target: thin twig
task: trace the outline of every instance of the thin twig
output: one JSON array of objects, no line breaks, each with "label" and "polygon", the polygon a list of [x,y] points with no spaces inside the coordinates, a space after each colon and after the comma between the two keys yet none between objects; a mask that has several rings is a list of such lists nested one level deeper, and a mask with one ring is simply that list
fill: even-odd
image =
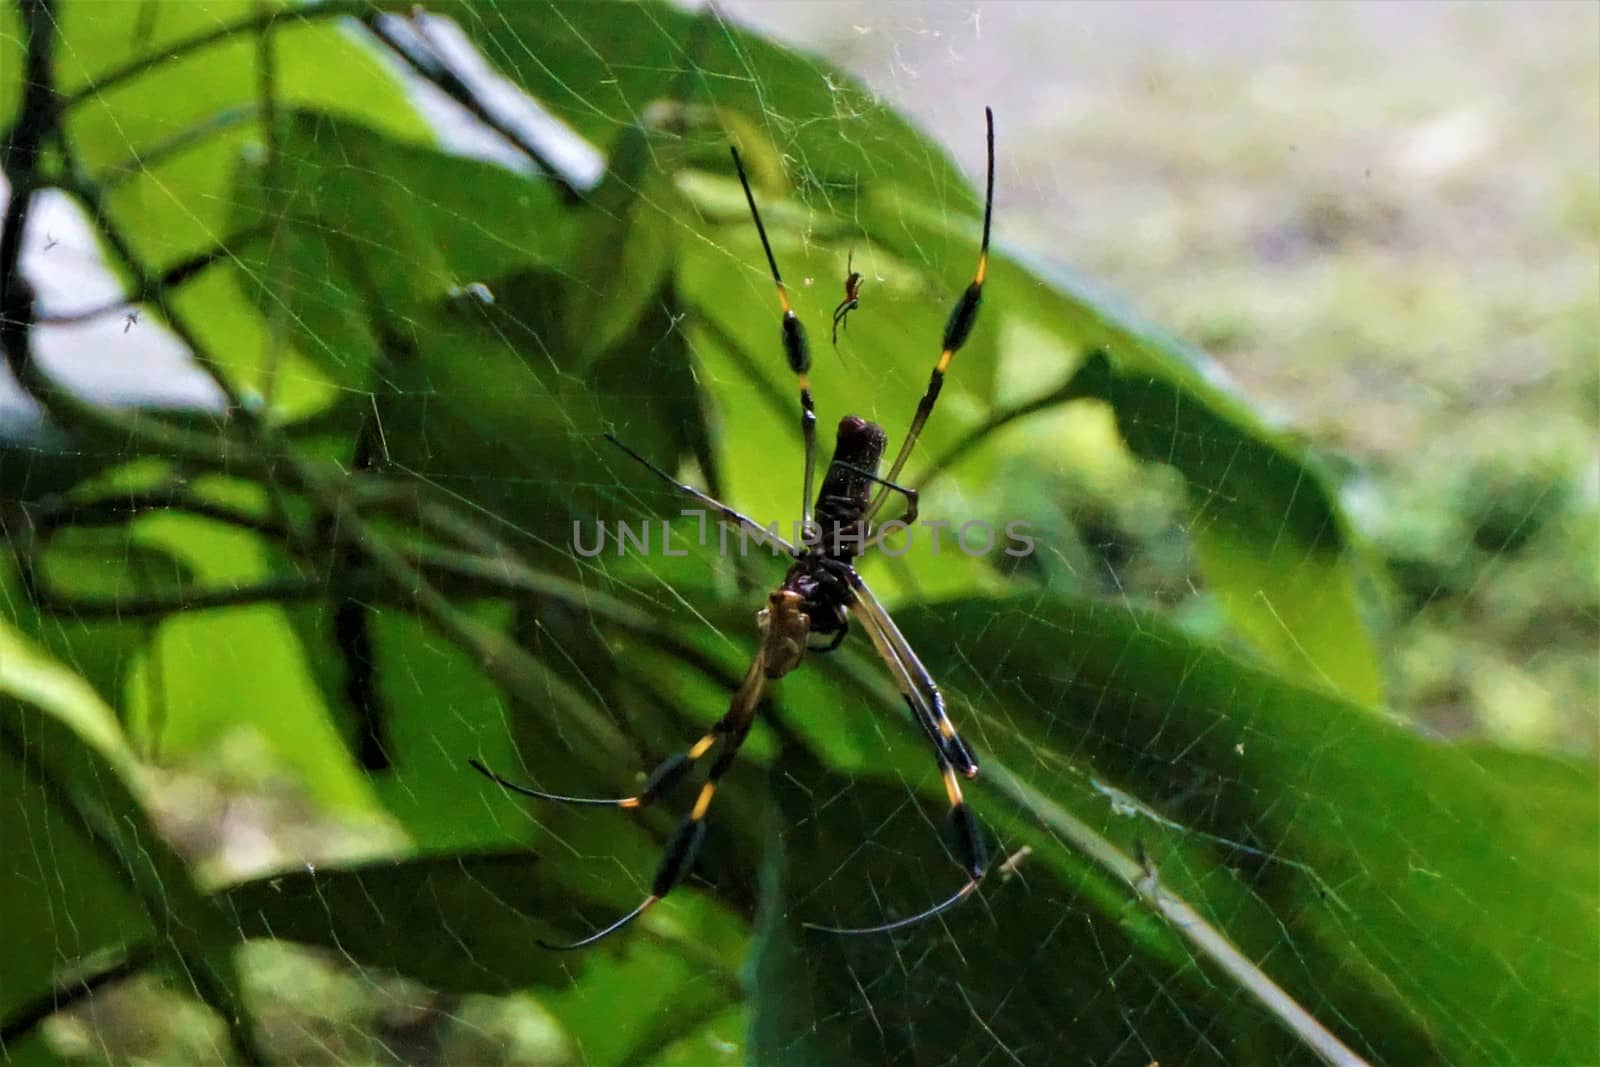
[{"label": "thin twig", "polygon": [[211,116],[149,146],[135,151],[121,162],[109,165],[100,171],[97,178],[103,190],[110,192],[129,179],[158,167],[167,160],[204,141],[209,137],[250,121],[256,117],[257,111],[253,105],[242,105],[224,109]]},{"label": "thin twig", "polygon": [[35,323],[34,293],[20,270],[21,248],[36,192],[47,184],[38,172],[42,146],[56,131],[62,104],[55,90],[52,54],[54,39],[54,10],[42,0],[27,0],[22,6],[27,35],[23,97],[14,123],[0,142],[0,165],[11,185],[10,198],[0,224],[0,347],[16,382],[57,425],[125,448],[134,443],[158,454],[179,456],[205,466],[222,469],[267,469],[260,457],[239,443],[174,427],[141,412],[98,408],[58,385],[39,366],[32,353],[32,334]]},{"label": "thin twig", "polygon": [[232,588],[145,595],[123,598],[88,598],[59,594],[40,582],[36,574],[29,587],[34,606],[42,612],[85,621],[107,619],[121,621],[143,618],[154,618],[263,603],[321,599],[330,595],[329,582],[320,576],[303,576],[268,579],[254,584]]},{"label": "thin twig", "polygon": [[65,496],[51,497],[39,502],[23,504],[20,509],[36,536],[42,538],[65,526],[80,528],[119,525],[153,511],[174,511],[216,521],[278,539],[287,539],[288,529],[278,520],[259,517],[198,496],[181,485],[81,501]]},{"label": "thin twig", "polygon": [[[403,551],[387,543],[345,496],[326,483],[324,476],[288,453],[283,461],[292,468],[297,482],[330,519],[333,533],[340,543],[358,549],[393,594],[409,601],[439,632],[466,651],[507,695],[532,707],[544,702],[548,688],[554,681],[542,664],[499,630],[484,624],[454,606]],[[622,747],[622,739],[612,724],[598,715],[582,715],[579,722],[595,742],[614,750]]]},{"label": "thin twig", "polygon": [[325,0],[318,4],[268,8],[184,40],[171,44],[102,75],[81,88],[61,97],[60,110],[67,111],[88,99],[101,95],[122,84],[170,62],[238,35],[258,31],[281,21],[311,21],[321,19],[363,15],[372,11],[374,0]]},{"label": "thin twig", "polygon": [[[214,246],[187,258],[168,268],[155,281],[155,287],[164,292],[178,287],[213,264],[234,258],[239,247],[265,234],[265,227],[251,227],[231,236]],[[79,311],[37,316],[36,324],[48,326],[71,325],[122,312],[130,305],[150,301],[153,291],[139,291],[134,294],[103,305]]]},{"label": "thin twig", "polygon": [[170,329],[189,350],[194,361],[211,379],[227,403],[229,413],[247,422],[253,420],[253,409],[245,401],[218,361],[201,342],[184,317],[178,314],[170,299],[162,277],[149,271],[112,215],[102,191],[76,163],[75,153],[63,134],[57,138],[67,162],[67,170],[59,187],[82,206],[116,260],[133,277],[133,288],[145,302],[155,307]]}]

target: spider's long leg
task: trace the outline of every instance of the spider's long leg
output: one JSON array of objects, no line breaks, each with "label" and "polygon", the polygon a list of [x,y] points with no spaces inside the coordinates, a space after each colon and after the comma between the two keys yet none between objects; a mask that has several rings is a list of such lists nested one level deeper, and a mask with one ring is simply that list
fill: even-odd
[{"label": "spider's long leg", "polygon": [[[723,736],[727,741],[712,766],[690,813],[682,819],[669,838],[653,879],[651,891],[637,907],[606,927],[576,942],[566,944],[538,943],[547,950],[564,951],[586,947],[625,927],[672,891],[690,872],[706,831],[705,819],[720,779],[732,764],[751,727],[765,684],[765,655],[758,654],[731,701],[729,711],[707,737]],[[692,752],[710,747],[704,737]]]},{"label": "spider's long leg", "polygon": [[[864,927],[837,927],[807,922],[805,926],[825,933],[851,935],[885,933],[917,924],[934,917],[959,903],[976,890],[987,869],[987,852],[977,820],[964,800],[958,778],[935,737],[935,756],[941,771],[950,805],[949,814],[957,857],[967,877],[966,882],[949,897],[919,913],[879,925]],[[924,722],[925,731],[930,725]]]},{"label": "spider's long leg", "polygon": [[862,275],[853,270],[853,248],[847,259],[847,273],[844,299],[835,307],[832,318],[832,342],[836,352],[838,347],[838,335],[842,326],[847,330],[847,316],[859,307],[859,294],[862,282]]},{"label": "spider's long leg", "polygon": [[[986,107],[987,139],[987,178],[982,241],[974,278],[958,300],[946,324],[940,356],[932,372],[927,389],[919,403],[910,426],[886,478],[890,483],[897,480],[918,439],[942,389],[945,374],[955,355],[967,341],[977,320],[987,268],[993,202],[995,169],[994,124],[992,110]],[[889,493],[888,488],[880,488],[865,517],[869,522],[883,505]]]},{"label": "spider's long leg", "polygon": [[888,491],[897,492],[904,496],[907,504],[906,512],[897,520],[908,525],[914,524],[919,513],[919,495],[918,490],[881,478],[875,473],[864,468],[835,458],[830,466],[845,469],[869,482],[881,485]]},{"label": "spider's long leg", "polygon": [[922,706],[921,715],[931,723],[933,741],[954,768],[969,779],[976,777],[979,767],[973,752],[960,736],[948,715],[943,696],[931,674],[916,655],[910,644],[863,579],[852,570],[850,580],[855,596],[852,608],[900,685],[908,703]]},{"label": "spider's long leg", "polygon": [[605,438],[654,474],[713,511],[724,521],[739,526],[754,537],[758,544],[764,542],[775,545],[791,556],[796,556],[796,549],[790,542],[772,530],[762,528],[752,519],[696,488],[678,480],[616,437],[613,433],[606,432]]},{"label": "spider's long leg", "polygon": [[619,798],[599,798],[575,797],[550,793],[514,782],[493,771],[475,757],[467,761],[473,769],[510,792],[543,800],[567,804],[612,807],[635,809],[647,806],[683,778],[694,762],[707,752],[721,735],[721,721],[685,752],[673,754],[661,762],[649,775],[643,789],[635,795]]},{"label": "spider's long leg", "polygon": [[832,334],[833,344],[836,350],[839,331],[842,325],[847,333],[847,316],[859,307],[859,300],[852,298],[847,298],[836,307],[833,314],[832,325]]},{"label": "spider's long leg", "polygon": [[678,783],[699,759],[703,757],[719,740],[736,735],[739,730],[748,730],[749,724],[745,707],[737,696],[727,713],[687,750],[667,757],[650,773],[639,793],[623,798],[599,798],[575,797],[551,793],[512,781],[492,770],[475,757],[467,761],[473,769],[510,792],[543,800],[567,804],[638,809],[647,806]]},{"label": "spider's long leg", "polygon": [[[930,919],[961,902],[976,889],[987,869],[987,853],[977,821],[965,802],[953,763],[963,760],[969,777],[978,769],[970,751],[953,730],[943,712],[941,698],[930,677],[925,685],[915,682],[906,657],[925,673],[894,625],[863,583],[853,582],[858,595],[852,607],[894,678],[915,718],[931,742],[946,788],[957,856],[968,879],[953,895],[917,914],[871,927],[834,927],[806,922],[806,926],[826,933],[851,935],[884,933],[908,927]],[[939,702],[937,712],[927,697],[928,689]]]},{"label": "spider's long leg", "polygon": [[808,376],[811,363],[808,344],[803,326],[792,307],[737,149],[730,145],[730,151],[766,256],[782,312],[781,328],[782,344],[789,366],[798,379],[801,408],[801,426],[805,449],[802,512],[804,523],[809,526],[812,516],[812,497],[815,462],[815,412]]}]

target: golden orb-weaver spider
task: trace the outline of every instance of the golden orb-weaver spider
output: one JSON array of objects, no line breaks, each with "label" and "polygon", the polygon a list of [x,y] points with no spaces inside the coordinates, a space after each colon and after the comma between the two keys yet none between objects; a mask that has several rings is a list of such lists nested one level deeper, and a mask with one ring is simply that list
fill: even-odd
[{"label": "golden orb-weaver spider", "polygon": [[[877,474],[888,438],[878,424],[850,414],[839,422],[834,453],[813,505],[816,418],[809,383],[810,355],[804,328],[792,307],[737,148],[730,151],[764,249],[780,305],[782,347],[798,382],[804,445],[803,526],[817,535],[795,546],[722,502],[675,478],[609,434],[608,439],[649,470],[732,523],[786,552],[794,562],[758,617],[761,645],[722,719],[688,749],[664,760],[648,777],[640,793],[614,799],[563,797],[511,782],[472,759],[472,767],[509,790],[548,801],[639,809],[681,780],[698,760],[722,743],[693,806],[668,839],[649,893],[637,907],[601,930],[572,944],[543,946],[560,950],[584,948],[625,927],[673,890],[688,875],[705,834],[705,820],[718,786],[752,727],[765,686],[797,668],[808,650],[823,654],[840,647],[853,617],[866,633],[897,684],[914,719],[932,746],[946,787],[957,852],[967,880],[953,895],[915,915],[859,929],[806,925],[835,934],[883,933],[922,922],[961,902],[977,888],[988,862],[978,822],[965,802],[957,776],[976,777],[978,761],[950,722],[939,687],[855,568],[854,561],[868,541],[873,519],[893,491],[907,500],[906,523],[916,520],[918,494],[896,482],[939,396],[947,370],[976,325],[987,268],[995,173],[993,112],[987,108],[987,176],[982,239],[975,276],[959,298],[945,326],[941,352],[899,451],[885,476]],[[851,272],[844,311],[859,288],[859,276]],[[812,647],[812,636],[830,638],[826,645]],[[843,317],[835,310],[835,332]]]}]

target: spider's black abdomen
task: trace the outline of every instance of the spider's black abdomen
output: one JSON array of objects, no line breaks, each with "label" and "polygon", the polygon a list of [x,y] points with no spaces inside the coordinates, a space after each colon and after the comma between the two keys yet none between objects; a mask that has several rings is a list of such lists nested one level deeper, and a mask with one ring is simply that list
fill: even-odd
[{"label": "spider's black abdomen", "polygon": [[812,635],[843,635],[847,607],[852,599],[851,578],[853,561],[864,550],[869,532],[864,518],[870,505],[875,477],[886,446],[886,435],[877,424],[857,416],[846,416],[839,423],[833,459],[824,477],[814,509],[815,526],[803,552],[787,573],[782,588],[801,595]]},{"label": "spider's black abdomen", "polygon": [[874,483],[887,441],[885,432],[875,423],[854,415],[840,419],[833,459],[823,479],[814,510],[819,539],[813,551],[822,556],[848,563],[862,552],[867,534],[863,519],[870,503]]}]

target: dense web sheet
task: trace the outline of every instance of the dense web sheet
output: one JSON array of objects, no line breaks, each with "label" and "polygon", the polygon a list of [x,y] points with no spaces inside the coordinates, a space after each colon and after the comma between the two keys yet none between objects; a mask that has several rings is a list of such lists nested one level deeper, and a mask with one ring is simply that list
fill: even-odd
[{"label": "dense web sheet", "polygon": [[[755,615],[784,570],[766,551],[725,551],[677,493],[602,440],[605,430],[756,519],[789,530],[800,509],[799,405],[780,342],[778,305],[725,148],[740,142],[794,304],[808,329],[823,458],[845,413],[880,421],[896,447],[928,379],[947,312],[974,270],[979,206],[973,176],[832,66],[764,44],[713,12],[480,4],[437,15],[285,19],[104,88],[108,71],[252,15],[250,9],[70,7],[59,21],[56,60],[81,189],[36,196],[20,264],[36,295],[30,354],[50,379],[111,410],[156,409],[196,433],[280,433],[304,459],[372,480],[372,496],[334,509],[319,475],[172,459],[108,422],[89,445],[52,436],[22,385],[0,393],[8,492],[41,515],[74,484],[120,499],[191,493],[253,517],[230,525],[198,507],[60,535],[45,562],[67,604],[290,584],[284,599],[198,612],[33,611],[34,589],[8,572],[2,588],[18,631],[92,684],[110,741],[73,788],[137,794],[169,841],[141,888],[148,949],[76,922],[95,902],[69,887],[50,926],[57,991],[90,948],[163,963],[56,1018],[51,1040],[84,1056],[143,1054],[116,1011],[156,1011],[169,1022],[154,1055],[236,1056],[239,1037],[193,1005],[246,1004],[271,1058],[332,1062],[525,1059],[600,1063],[825,1060],[963,1063],[1270,1061],[1583,1059],[1595,1049],[1593,998],[1556,999],[1593,978],[1591,843],[1550,860],[1528,816],[1552,813],[1577,840],[1595,821],[1586,771],[1447,745],[1386,712],[1357,587],[1366,578],[1323,466],[1252,411],[1215,365],[1127,316],[1026,247],[1008,119],[1025,101],[956,93],[963,163],[980,159],[985,103],[997,110],[996,260],[973,342],[960,353],[907,474],[944,539],[921,526],[861,567],[939,681],[985,772],[970,789],[993,872],[965,905],[895,937],[826,940],[801,923],[862,926],[916,912],[960,885],[937,765],[863,634],[781,681],[720,796],[694,876],[625,937],[581,957],[540,954],[533,939],[583,937],[647,894],[661,841],[695,794],[683,790],[646,815],[525,803],[473,777],[469,757],[558,794],[621,796],[718,718],[758,643]],[[191,966],[200,934],[150,920],[202,891],[223,903],[206,920],[252,940],[237,957],[240,993]],[[30,885],[55,880],[74,829],[32,826],[13,863]],[[979,19],[934,70],[901,65],[895,76],[968,80]],[[836,350],[827,329],[850,265],[865,282]],[[42,797],[46,779],[23,757],[0,765],[10,792]],[[1024,553],[1003,532],[1020,521],[1034,540]]]}]

